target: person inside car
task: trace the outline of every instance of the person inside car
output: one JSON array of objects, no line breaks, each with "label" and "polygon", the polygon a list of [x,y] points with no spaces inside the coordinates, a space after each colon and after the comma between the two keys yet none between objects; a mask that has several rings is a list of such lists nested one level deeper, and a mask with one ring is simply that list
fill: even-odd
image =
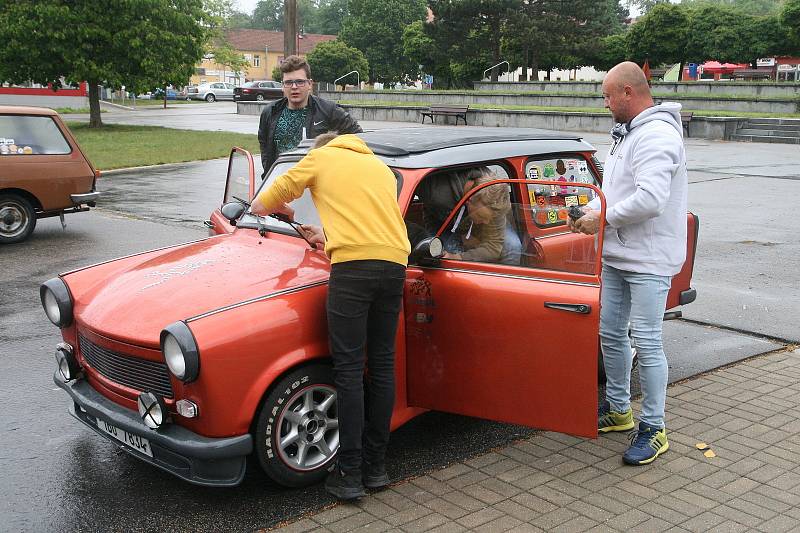
[{"label": "person inside car", "polygon": [[[520,264],[521,244],[512,222],[510,197],[507,185],[497,184],[483,189],[473,195],[458,213],[448,229],[441,235],[446,248],[445,258],[482,262],[497,262],[507,264]],[[423,217],[425,233],[433,236],[461,198],[473,188],[498,178],[488,167],[475,167],[431,176],[422,182],[417,190],[417,194],[423,203]]]},{"label": "person inside car", "polygon": [[263,171],[262,180],[280,154],[295,149],[303,139],[316,137],[321,134],[335,130],[341,134],[358,133],[363,131],[357,121],[335,103],[312,95],[313,82],[310,68],[305,59],[298,56],[289,56],[280,64],[284,97],[267,105],[261,113],[258,133]]}]

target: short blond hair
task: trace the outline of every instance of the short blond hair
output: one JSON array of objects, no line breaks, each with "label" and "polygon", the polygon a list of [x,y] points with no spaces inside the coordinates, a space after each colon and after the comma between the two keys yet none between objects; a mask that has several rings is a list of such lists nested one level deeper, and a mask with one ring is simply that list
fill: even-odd
[{"label": "short blond hair", "polygon": [[[510,194],[507,184],[499,183],[499,184],[487,186],[475,193],[471,198],[478,201],[498,213],[505,214],[511,210]],[[498,179],[498,178],[490,172],[475,179],[473,188]]]},{"label": "short blond hair", "polygon": [[318,135],[315,139],[313,144],[312,149],[320,148],[328,143],[332,140],[339,136],[339,133],[334,131],[329,131],[329,132]]}]

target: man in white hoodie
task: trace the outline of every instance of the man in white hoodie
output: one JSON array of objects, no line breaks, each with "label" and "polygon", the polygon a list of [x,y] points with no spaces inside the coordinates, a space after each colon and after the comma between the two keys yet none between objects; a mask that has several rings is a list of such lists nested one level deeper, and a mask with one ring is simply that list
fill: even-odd
[{"label": "man in white hoodie", "polygon": [[[603,96],[616,124],[612,131],[613,143],[606,157],[602,189],[607,201],[605,220],[600,322],[600,334],[607,378],[606,397],[598,412],[598,432],[629,431],[635,427],[630,401],[630,380],[632,352],[628,334],[629,325],[639,359],[639,370],[642,393],[642,407],[638,429],[623,457],[625,463],[635,465],[649,464],[669,448],[664,421],[668,365],[662,344],[662,321],[672,277],[679,272],[685,260],[687,226],[686,221],[688,181],[679,103],[654,104],[645,75],[636,63],[623,62],[609,71],[603,83]],[[601,212],[599,198],[587,205],[584,216],[568,223],[573,231],[595,235],[599,230]]]}]

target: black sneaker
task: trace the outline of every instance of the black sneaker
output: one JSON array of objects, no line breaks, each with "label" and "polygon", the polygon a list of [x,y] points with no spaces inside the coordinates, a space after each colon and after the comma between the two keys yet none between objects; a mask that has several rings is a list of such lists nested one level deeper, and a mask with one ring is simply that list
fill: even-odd
[{"label": "black sneaker", "polygon": [[366,495],[360,472],[356,471],[350,472],[346,472],[336,466],[329,474],[325,482],[325,488],[327,492],[341,500],[352,500],[360,498]]},{"label": "black sneaker", "polygon": [[384,463],[374,463],[364,462],[363,469],[363,483],[366,488],[373,489],[381,489],[389,485],[390,481]]}]

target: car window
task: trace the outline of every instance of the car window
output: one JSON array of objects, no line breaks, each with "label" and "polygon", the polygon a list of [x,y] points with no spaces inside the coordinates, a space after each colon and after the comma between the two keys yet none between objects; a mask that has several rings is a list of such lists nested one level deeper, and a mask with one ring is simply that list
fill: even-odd
[{"label": "car window", "polygon": [[[588,188],[577,189],[574,184],[587,183],[599,186],[599,182],[597,178],[592,172],[586,160],[581,155],[573,154],[568,156],[544,159],[532,159],[527,162],[525,168],[526,178],[533,181],[527,188],[530,204],[535,207],[532,211],[532,220],[538,228],[549,228],[566,225],[567,213],[568,208],[574,205],[583,206],[593,199],[594,195],[593,191]],[[560,186],[544,185],[537,185],[533,182],[538,180],[558,181],[565,184]]]},{"label": "car window", "polygon": [[230,83],[226,83],[225,86],[226,89],[233,89],[234,87],[234,85]]},{"label": "car window", "polygon": [[54,120],[50,117],[43,116],[0,115],[0,155],[67,154],[71,152],[70,144],[61,132]]},{"label": "car window", "polygon": [[215,83],[211,85],[211,88],[217,89],[222,88],[222,84],[219,83]]}]

